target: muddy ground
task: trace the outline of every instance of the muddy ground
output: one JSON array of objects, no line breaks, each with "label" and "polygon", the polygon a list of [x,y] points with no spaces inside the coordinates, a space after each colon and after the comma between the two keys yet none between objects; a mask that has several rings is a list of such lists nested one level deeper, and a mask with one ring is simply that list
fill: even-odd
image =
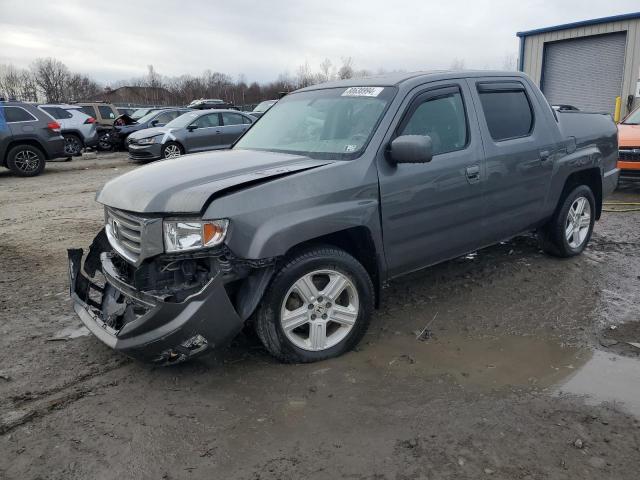
[{"label": "muddy ground", "polygon": [[[640,342],[639,304],[640,270],[640,212],[606,213],[596,227],[590,248],[581,257],[563,261],[542,255],[533,237],[522,237],[391,283],[360,348],[340,358],[312,365],[281,365],[270,358],[252,336],[241,336],[227,350],[175,368],[153,368],[115,354],[89,335],[70,338],[79,326],[67,296],[66,248],[88,245],[102,224],[102,210],[93,200],[95,190],[111,178],[134,168],[116,153],[94,159],[50,164],[42,176],[25,180],[0,171],[0,479],[175,479],[208,478],[249,479],[479,479],[636,479],[640,477],[640,350],[626,342]],[[625,185],[609,201],[640,202],[640,186]]]}]

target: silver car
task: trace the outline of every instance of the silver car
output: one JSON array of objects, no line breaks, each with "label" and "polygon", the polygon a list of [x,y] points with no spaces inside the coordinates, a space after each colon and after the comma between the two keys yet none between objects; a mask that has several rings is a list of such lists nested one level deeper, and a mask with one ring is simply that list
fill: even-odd
[{"label": "silver car", "polygon": [[248,115],[232,110],[202,110],[185,113],[162,127],[149,128],[132,133],[127,140],[127,144],[130,160],[147,161],[165,158],[175,158],[185,154],[227,148],[235,142],[251,125],[256,120]]},{"label": "silver car", "polygon": [[51,116],[60,124],[62,133],[65,140],[65,155],[72,156],[80,155],[83,148],[88,147],[95,147],[98,143],[99,138],[96,127],[96,122],[94,118],[81,111],[78,106],[74,105],[58,104],[44,104],[37,107]]}]

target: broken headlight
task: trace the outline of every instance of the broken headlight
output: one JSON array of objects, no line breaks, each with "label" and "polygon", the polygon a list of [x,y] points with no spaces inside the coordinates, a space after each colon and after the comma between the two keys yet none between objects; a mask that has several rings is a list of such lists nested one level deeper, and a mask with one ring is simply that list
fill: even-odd
[{"label": "broken headlight", "polygon": [[186,251],[212,247],[218,245],[224,241],[226,235],[229,222],[226,218],[219,220],[206,221],[192,220],[164,220],[163,224],[165,252],[169,253]]}]

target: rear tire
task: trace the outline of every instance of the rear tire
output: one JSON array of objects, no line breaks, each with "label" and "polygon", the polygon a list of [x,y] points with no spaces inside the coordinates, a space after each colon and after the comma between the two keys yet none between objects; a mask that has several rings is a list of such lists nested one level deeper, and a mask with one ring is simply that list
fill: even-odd
[{"label": "rear tire", "polygon": [[7,167],[15,174],[22,177],[31,177],[39,175],[44,170],[46,159],[44,154],[39,148],[29,145],[19,145],[14,147],[8,152],[7,159]]},{"label": "rear tire", "polygon": [[168,142],[162,146],[161,155],[161,159],[169,159],[178,158],[184,154],[182,147],[178,143],[174,142]]},{"label": "rear tire", "polygon": [[550,221],[539,233],[543,250],[549,254],[563,258],[579,255],[586,247],[592,234],[596,216],[595,200],[592,190],[586,185],[579,185],[569,192],[563,199],[559,208]]},{"label": "rear tire", "polygon": [[354,348],[366,332],[374,307],[374,288],[370,277],[364,267],[353,257],[344,251],[333,246],[326,246],[307,249],[288,259],[274,276],[254,316],[256,332],[266,349],[279,360],[288,363],[309,363],[338,356]]},{"label": "rear tire", "polygon": [[64,151],[66,155],[71,156],[80,156],[82,151],[83,146],[83,142],[77,135],[73,134],[63,134],[64,139],[65,143]]}]

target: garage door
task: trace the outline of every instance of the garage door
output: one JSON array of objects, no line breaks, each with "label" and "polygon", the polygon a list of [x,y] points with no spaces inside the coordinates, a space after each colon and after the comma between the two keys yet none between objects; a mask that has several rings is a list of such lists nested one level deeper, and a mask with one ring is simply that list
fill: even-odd
[{"label": "garage door", "polygon": [[616,96],[621,95],[626,39],[626,32],[554,42],[545,44],[544,55],[542,85],[543,92],[551,104],[570,104],[587,111],[614,112]]}]

